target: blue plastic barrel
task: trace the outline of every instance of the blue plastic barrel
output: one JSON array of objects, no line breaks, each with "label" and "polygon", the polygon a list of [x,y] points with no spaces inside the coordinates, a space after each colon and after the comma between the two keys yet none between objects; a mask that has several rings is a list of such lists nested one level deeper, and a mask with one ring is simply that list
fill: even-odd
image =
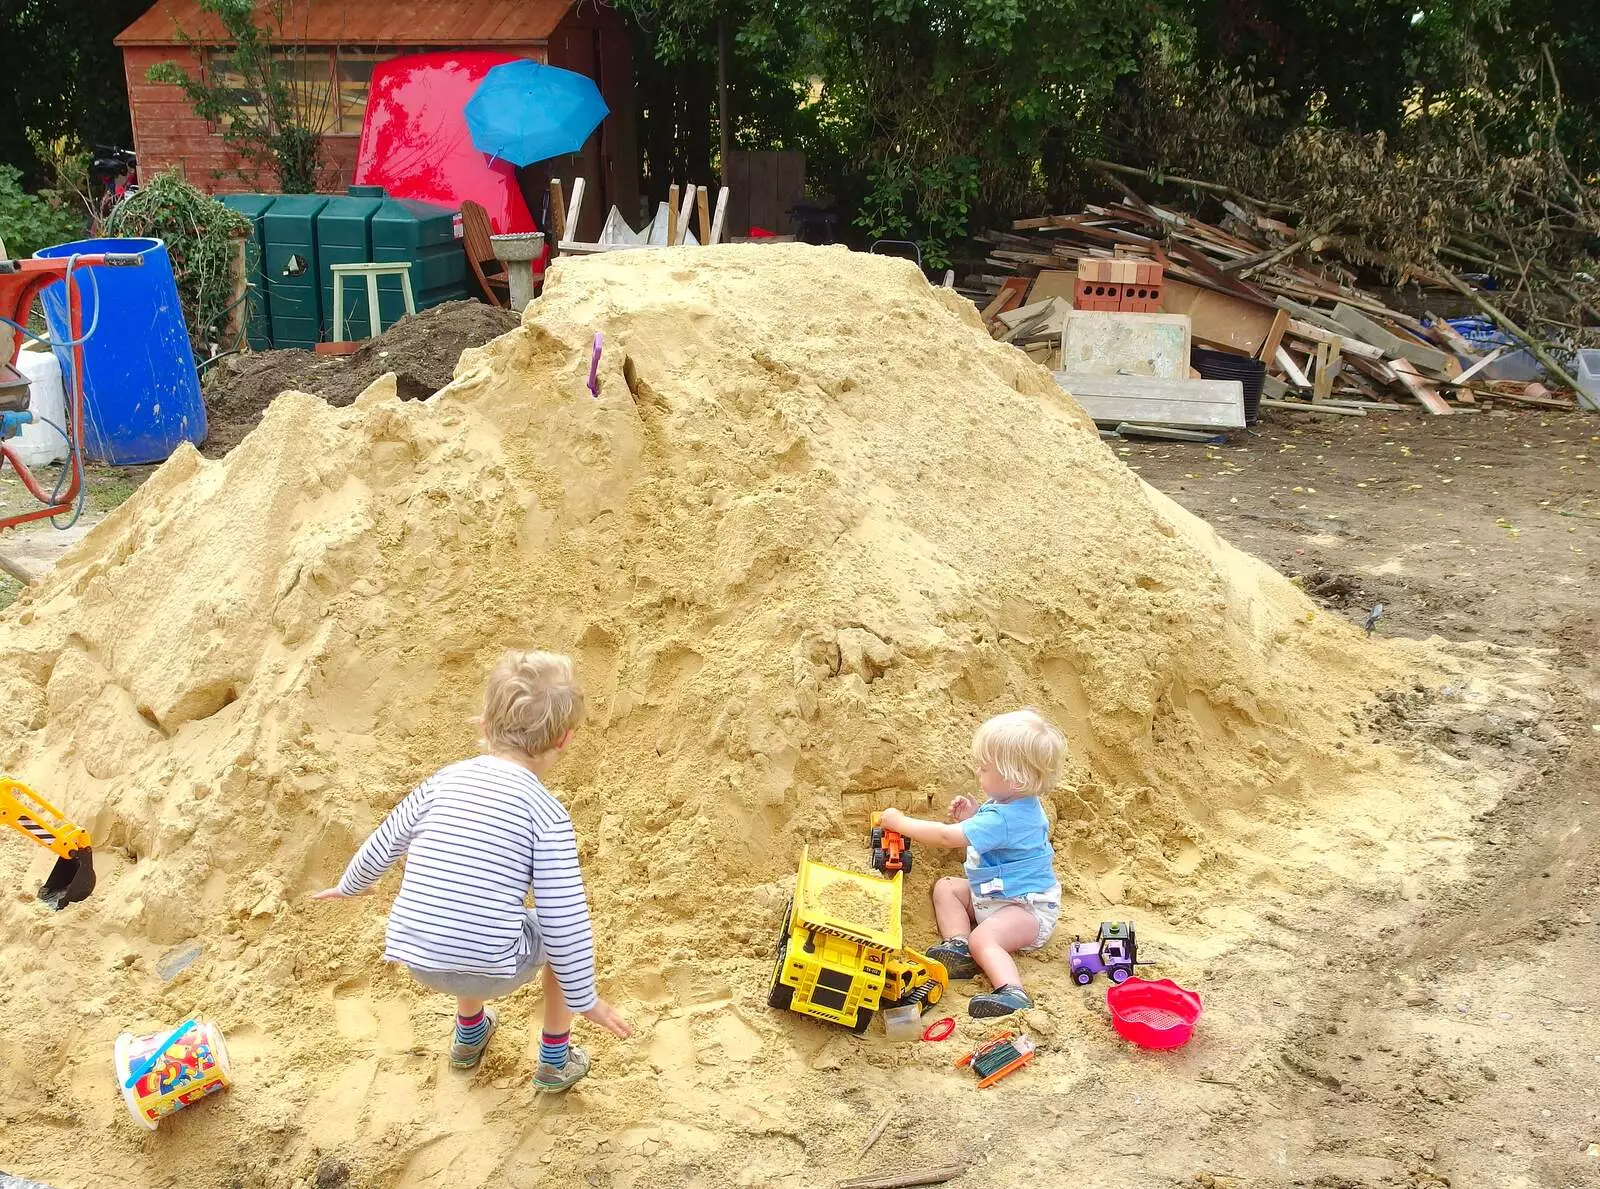
[{"label": "blue plastic barrel", "polygon": [[[47,258],[116,253],[142,255],[143,267],[106,267],[75,269],[72,277],[79,294],[83,330],[87,332],[99,314],[93,335],[84,343],[85,453],[90,461],[118,466],[163,462],[182,442],[203,443],[207,432],[205,411],[186,325],[166,247],[159,239],[90,239],[40,249],[35,256]],[[42,299],[52,339],[60,344],[71,339],[64,282],[44,289]],[[71,376],[71,350],[56,348],[66,378]]]}]

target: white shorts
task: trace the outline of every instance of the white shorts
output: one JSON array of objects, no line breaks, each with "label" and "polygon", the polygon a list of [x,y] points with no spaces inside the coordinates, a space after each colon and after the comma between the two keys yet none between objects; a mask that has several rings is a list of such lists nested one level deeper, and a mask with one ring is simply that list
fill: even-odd
[{"label": "white shorts", "polygon": [[1038,929],[1034,942],[1021,948],[1018,952],[1031,952],[1044,946],[1058,924],[1061,905],[1061,890],[1059,884],[1045,893],[1029,894],[1019,897],[987,897],[972,893],[973,912],[976,922],[980,924],[1004,907],[1014,905],[1029,910],[1037,923]]}]

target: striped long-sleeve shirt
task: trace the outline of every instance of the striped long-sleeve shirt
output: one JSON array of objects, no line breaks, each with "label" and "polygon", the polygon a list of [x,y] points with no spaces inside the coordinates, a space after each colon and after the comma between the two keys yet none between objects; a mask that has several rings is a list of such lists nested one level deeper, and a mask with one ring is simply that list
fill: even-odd
[{"label": "striped long-sleeve shirt", "polygon": [[531,887],[545,955],[570,1011],[587,1012],[597,1001],[592,932],[572,824],[568,813],[533,773],[505,759],[483,755],[448,766],[423,782],[395,807],[352,859],[337,888],[352,896],[369,889],[402,854],[407,856],[401,885],[388,919],[385,958],[420,970],[511,976],[528,952],[525,902]]}]

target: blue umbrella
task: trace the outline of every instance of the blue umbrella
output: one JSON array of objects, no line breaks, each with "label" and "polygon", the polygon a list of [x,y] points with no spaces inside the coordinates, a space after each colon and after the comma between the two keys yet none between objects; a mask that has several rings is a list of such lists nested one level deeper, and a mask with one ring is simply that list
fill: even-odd
[{"label": "blue umbrella", "polygon": [[491,68],[466,105],[465,114],[473,145],[483,152],[519,166],[578,152],[609,110],[593,80],[581,74],[525,59]]}]

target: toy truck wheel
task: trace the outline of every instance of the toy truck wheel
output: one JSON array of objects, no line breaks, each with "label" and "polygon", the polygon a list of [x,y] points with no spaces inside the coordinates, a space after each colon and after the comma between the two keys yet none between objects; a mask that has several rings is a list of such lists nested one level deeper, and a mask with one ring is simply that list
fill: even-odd
[{"label": "toy truck wheel", "polygon": [[769,1007],[780,1010],[790,1010],[795,989],[781,981],[786,963],[787,939],[785,938],[779,942],[768,1000]]},{"label": "toy truck wheel", "polygon": [[874,870],[881,872],[884,870],[887,863],[887,855],[885,850],[880,847],[874,847],[871,853],[871,859],[870,864]]},{"label": "toy truck wheel", "polygon": [[1094,976],[1093,972],[1085,969],[1074,972],[1073,976],[1074,982],[1081,986],[1085,986],[1089,985],[1093,982]]},{"label": "toy truck wheel", "polygon": [[1128,969],[1119,967],[1110,971],[1110,976],[1112,983],[1121,984],[1129,978],[1131,973]]},{"label": "toy truck wheel", "polygon": [[902,851],[901,860],[901,869],[904,874],[908,876],[911,874],[913,866],[913,855],[909,848]]},{"label": "toy truck wheel", "polygon": [[865,1033],[870,1025],[873,1014],[872,1009],[860,1008],[857,1013],[856,1023],[851,1030],[855,1035],[861,1035]]}]

